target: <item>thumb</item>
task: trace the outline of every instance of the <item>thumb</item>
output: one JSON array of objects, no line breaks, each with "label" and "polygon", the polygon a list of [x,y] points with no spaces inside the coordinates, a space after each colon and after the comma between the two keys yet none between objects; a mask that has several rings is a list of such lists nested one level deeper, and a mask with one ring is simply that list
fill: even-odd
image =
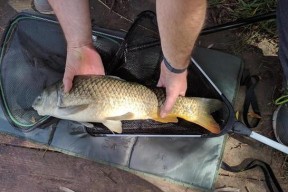
[{"label": "thumb", "polygon": [[160,114],[161,118],[163,118],[167,116],[171,111],[175,103],[178,96],[178,94],[176,93],[170,94],[172,93],[167,93],[166,99],[162,108],[161,109]]},{"label": "thumb", "polygon": [[160,78],[157,84],[157,87],[163,87],[164,86]]},{"label": "thumb", "polygon": [[74,78],[75,75],[69,71],[65,71],[63,79],[64,88],[64,92],[67,93],[71,90],[72,86],[72,82]]}]

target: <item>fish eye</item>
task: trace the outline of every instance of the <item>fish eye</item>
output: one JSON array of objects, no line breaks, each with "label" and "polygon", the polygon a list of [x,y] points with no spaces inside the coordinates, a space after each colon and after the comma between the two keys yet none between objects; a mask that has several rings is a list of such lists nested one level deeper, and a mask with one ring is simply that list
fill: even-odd
[{"label": "fish eye", "polygon": [[42,94],[38,96],[37,95],[36,101],[38,101],[38,102],[42,100]]},{"label": "fish eye", "polygon": [[41,105],[42,99],[42,94],[38,96],[37,96],[34,101],[32,105],[32,106],[35,110],[35,106],[36,108],[40,103]]}]

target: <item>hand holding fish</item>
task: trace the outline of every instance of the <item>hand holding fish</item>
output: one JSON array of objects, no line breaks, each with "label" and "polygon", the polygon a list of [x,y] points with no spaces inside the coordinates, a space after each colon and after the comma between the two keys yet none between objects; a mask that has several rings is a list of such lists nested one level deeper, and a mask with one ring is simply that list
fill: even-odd
[{"label": "hand holding fish", "polygon": [[170,113],[179,95],[184,97],[187,89],[187,70],[182,73],[178,74],[170,72],[166,67],[163,61],[162,60],[161,67],[161,71],[159,80],[157,86],[160,87],[165,87],[166,89],[166,99],[164,104],[161,109],[160,114],[162,118],[166,116],[166,115]]},{"label": "hand holding fish", "polygon": [[69,47],[68,45],[67,52],[66,66],[63,81],[64,86],[64,90],[65,92],[69,92],[72,87],[72,82],[74,78],[74,76],[79,75],[85,75],[89,74],[94,75],[105,75],[103,64],[100,56],[98,52],[94,49],[92,45],[84,45],[86,46],[78,47]]},{"label": "hand holding fish", "polygon": [[92,29],[91,25],[90,12],[89,1],[67,1],[49,0],[49,3],[53,9],[59,21],[65,36],[67,43],[67,50],[66,67],[63,80],[64,86],[65,87],[64,91],[69,92],[72,86],[72,82],[75,75],[85,75],[89,74],[100,75],[104,75],[104,69],[100,55],[96,51],[92,44]]}]

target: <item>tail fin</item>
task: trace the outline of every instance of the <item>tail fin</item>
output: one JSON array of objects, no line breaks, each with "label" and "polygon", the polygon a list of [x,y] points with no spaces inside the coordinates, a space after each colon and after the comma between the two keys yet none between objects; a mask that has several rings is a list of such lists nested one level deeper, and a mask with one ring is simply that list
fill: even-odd
[{"label": "tail fin", "polygon": [[199,125],[213,133],[218,134],[220,131],[220,127],[216,121],[214,119],[211,114],[212,113],[222,108],[222,104],[223,105],[221,101],[216,99],[197,98],[192,98],[196,100],[198,104],[199,112],[196,119],[193,122]]}]

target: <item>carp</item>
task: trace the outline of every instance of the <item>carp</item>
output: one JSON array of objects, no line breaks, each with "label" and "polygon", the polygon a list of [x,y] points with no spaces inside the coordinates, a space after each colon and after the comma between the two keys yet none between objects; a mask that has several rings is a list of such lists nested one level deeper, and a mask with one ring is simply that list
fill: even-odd
[{"label": "carp", "polygon": [[122,133],[122,120],[137,120],[152,119],[159,122],[166,123],[171,122],[175,123],[178,122],[178,117],[199,125],[211,132],[216,134],[220,132],[220,127],[210,114],[222,108],[222,101],[215,99],[192,97],[187,97],[179,96],[170,113],[164,118],[160,118],[160,109],[165,100],[165,90],[160,88],[154,88],[152,89],[138,83],[130,82],[111,76],[84,75],[74,77],[73,86],[69,93],[64,93],[64,88],[62,82],[57,83],[45,89],[35,100],[32,107],[37,111],[39,115],[46,115],[56,117],[62,119],[71,120],[85,123],[88,122],[95,122],[104,124],[109,129],[113,132]]}]

